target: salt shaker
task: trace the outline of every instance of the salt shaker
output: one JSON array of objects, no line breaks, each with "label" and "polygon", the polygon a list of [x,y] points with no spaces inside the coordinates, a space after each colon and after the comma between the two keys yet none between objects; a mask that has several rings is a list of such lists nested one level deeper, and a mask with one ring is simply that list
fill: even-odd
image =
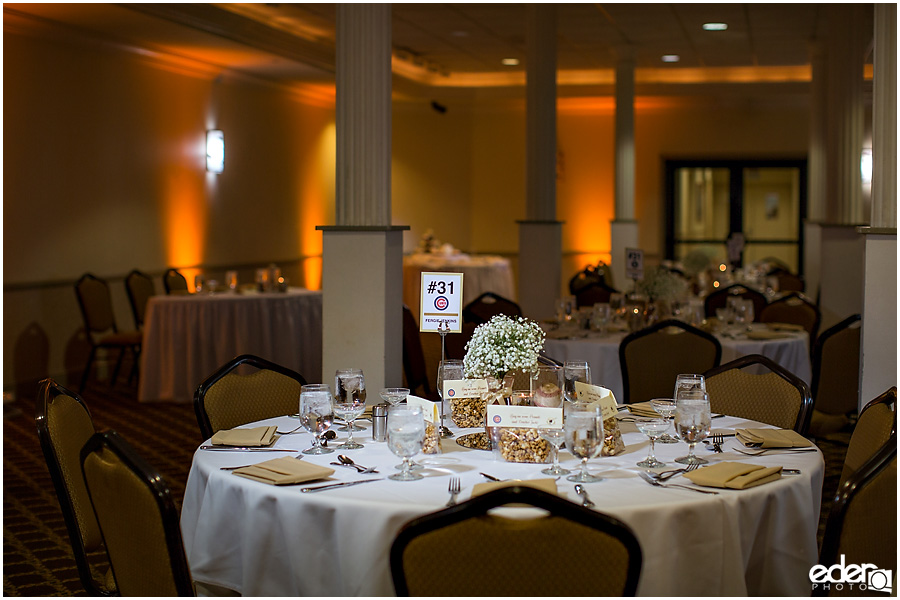
[{"label": "salt shaker", "polygon": [[382,403],[373,406],[372,415],[372,421],[373,425],[372,430],[372,439],[377,442],[382,442],[386,440],[388,405],[387,403]]}]

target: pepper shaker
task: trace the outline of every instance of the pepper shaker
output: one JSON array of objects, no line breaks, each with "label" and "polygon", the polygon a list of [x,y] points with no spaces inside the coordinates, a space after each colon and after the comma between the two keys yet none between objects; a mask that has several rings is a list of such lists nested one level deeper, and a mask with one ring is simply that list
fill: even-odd
[{"label": "pepper shaker", "polygon": [[386,403],[382,403],[373,406],[372,415],[372,421],[373,425],[372,430],[372,440],[378,442],[382,442],[386,440],[386,435],[387,417],[389,405]]}]

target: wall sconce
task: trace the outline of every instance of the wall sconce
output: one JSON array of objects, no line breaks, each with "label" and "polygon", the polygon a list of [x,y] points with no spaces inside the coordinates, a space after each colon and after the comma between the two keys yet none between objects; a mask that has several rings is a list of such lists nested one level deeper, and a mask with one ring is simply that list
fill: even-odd
[{"label": "wall sconce", "polygon": [[860,166],[862,182],[864,186],[872,184],[873,165],[872,148],[863,148],[861,156]]},{"label": "wall sconce", "polygon": [[208,130],[206,136],[206,167],[208,172],[215,173],[222,173],[224,169],[224,156],[225,152],[224,145],[224,136],[222,130]]}]

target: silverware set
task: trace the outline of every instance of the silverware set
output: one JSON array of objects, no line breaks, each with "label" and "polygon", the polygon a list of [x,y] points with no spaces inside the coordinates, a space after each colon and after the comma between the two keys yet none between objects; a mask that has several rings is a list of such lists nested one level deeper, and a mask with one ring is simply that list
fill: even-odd
[{"label": "silverware set", "polygon": [[582,504],[584,507],[591,508],[595,507],[595,502],[591,501],[587,493],[587,492],[581,484],[576,484],[574,487],[575,491],[582,499]]},{"label": "silverware set", "polygon": [[686,467],[674,470],[662,472],[663,473],[646,473],[651,477],[658,481],[663,482],[678,474],[692,471],[697,469],[701,465],[694,463],[686,466]]},{"label": "silverware set", "polygon": [[719,453],[723,453],[722,445],[724,444],[724,436],[721,434],[713,434],[710,436],[710,440],[713,446],[714,452]]},{"label": "silverware set", "polygon": [[638,475],[650,484],[654,486],[664,488],[675,487],[706,494],[717,495],[718,492],[691,487],[679,484],[664,484],[659,481],[658,478],[653,478],[649,473],[641,471]]},{"label": "silverware set", "polygon": [[448,491],[450,495],[450,499],[446,505],[448,507],[453,506],[457,504],[457,497],[461,490],[461,483],[459,477],[451,477],[449,481]]}]

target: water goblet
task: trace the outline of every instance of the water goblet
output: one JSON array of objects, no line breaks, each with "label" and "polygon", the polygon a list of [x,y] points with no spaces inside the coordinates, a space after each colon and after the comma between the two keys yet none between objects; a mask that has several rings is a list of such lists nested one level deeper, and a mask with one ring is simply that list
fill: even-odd
[{"label": "water goblet", "polygon": [[601,336],[606,334],[610,318],[611,309],[609,303],[597,303],[593,305],[591,319],[591,329],[598,332]]},{"label": "water goblet", "polygon": [[202,274],[197,274],[194,278],[194,286],[196,294],[202,294],[205,289],[205,278]]},{"label": "water goblet", "polygon": [[389,408],[387,427],[387,436],[388,446],[392,453],[402,458],[401,472],[390,475],[389,479],[400,481],[411,481],[424,478],[421,474],[412,472],[410,459],[422,449],[425,432],[425,420],[420,406],[399,405]]},{"label": "water goblet", "polygon": [[563,368],[557,365],[539,365],[537,372],[531,382],[533,390],[533,401],[535,406],[557,408],[562,405],[562,391],[563,383],[562,376]]},{"label": "water goblet", "polygon": [[644,460],[636,463],[637,466],[645,468],[655,468],[665,466],[665,463],[658,460],[655,456],[655,443],[661,434],[665,432],[668,427],[668,422],[662,418],[640,418],[635,421],[636,428],[650,439],[650,443],[649,456]]},{"label": "water goblet", "polygon": [[675,402],[671,399],[660,399],[651,399],[651,406],[664,420],[666,424],[666,428],[661,436],[657,438],[656,442],[661,443],[676,443],[680,441],[673,436],[669,435],[668,430],[669,424],[675,413]]},{"label": "water goblet", "polygon": [[302,386],[299,404],[299,419],[301,424],[306,430],[314,435],[314,446],[302,451],[303,454],[315,455],[333,453],[333,449],[324,447],[321,442],[321,436],[331,427],[333,420],[332,395],[329,386],[325,384],[310,384]]},{"label": "water goblet", "polygon": [[575,388],[575,383],[579,381],[590,384],[591,380],[590,365],[585,361],[565,361],[563,369],[565,399],[570,402],[577,402],[577,394]]},{"label": "water goblet", "polygon": [[[335,376],[335,395],[341,404],[353,403],[354,408],[351,412],[356,412],[359,402],[363,405],[361,410],[346,421],[347,425],[339,427],[337,431],[346,431],[350,432],[347,444],[352,442],[352,431],[364,431],[367,429],[354,423],[355,419],[365,410],[366,396],[365,378],[362,369],[337,369]],[[342,415],[344,410],[340,409]]]},{"label": "water goblet", "polygon": [[454,359],[446,359],[439,362],[437,377],[437,391],[438,395],[441,399],[440,418],[441,416],[440,431],[441,437],[452,437],[452,433],[444,424],[444,420],[446,409],[444,405],[443,390],[443,381],[462,380],[464,377],[464,368],[462,360]]},{"label": "water goblet", "polygon": [[675,462],[688,465],[696,465],[708,464],[706,460],[693,454],[696,443],[703,441],[709,435],[711,428],[711,418],[709,400],[706,391],[692,390],[683,392],[676,400],[675,427],[680,437],[689,444],[689,452],[687,456],[676,458]]},{"label": "water goblet", "polygon": [[753,321],[754,323],[755,315],[753,301],[748,299],[742,301],[742,305],[743,309],[745,323],[749,326]]},{"label": "water goblet", "polygon": [[598,405],[591,405],[580,403],[569,406],[565,419],[565,441],[567,449],[576,457],[581,459],[581,470],[578,474],[570,475],[566,480],[581,483],[587,483],[601,481],[602,477],[590,474],[587,468],[587,463],[590,458],[594,458],[600,451],[602,447],[604,436],[603,422]]},{"label": "water goblet", "polygon": [[[347,423],[348,439],[337,448],[348,450],[363,448],[365,446],[353,440],[354,422],[365,411],[366,407],[365,396],[360,396],[351,390],[344,389],[339,396],[335,396],[333,406],[334,415]],[[342,380],[342,384],[346,385],[346,380]]]},{"label": "water goblet", "polygon": [[392,406],[398,405],[406,399],[410,392],[409,388],[383,388],[380,393],[381,398]]},{"label": "water goblet", "polygon": [[673,399],[677,400],[680,392],[689,391],[706,391],[706,386],[705,377],[701,374],[680,374],[676,377],[676,381],[673,395]]},{"label": "water goblet", "polygon": [[542,470],[541,473],[553,476],[559,476],[569,474],[571,471],[560,466],[559,461],[559,449],[562,443],[565,439],[566,434],[564,428],[539,428],[540,437],[551,445],[552,451],[552,466]]},{"label": "water goblet", "polygon": [[236,292],[238,287],[238,271],[234,270],[228,270],[225,275],[226,283],[229,289],[232,293]]}]

